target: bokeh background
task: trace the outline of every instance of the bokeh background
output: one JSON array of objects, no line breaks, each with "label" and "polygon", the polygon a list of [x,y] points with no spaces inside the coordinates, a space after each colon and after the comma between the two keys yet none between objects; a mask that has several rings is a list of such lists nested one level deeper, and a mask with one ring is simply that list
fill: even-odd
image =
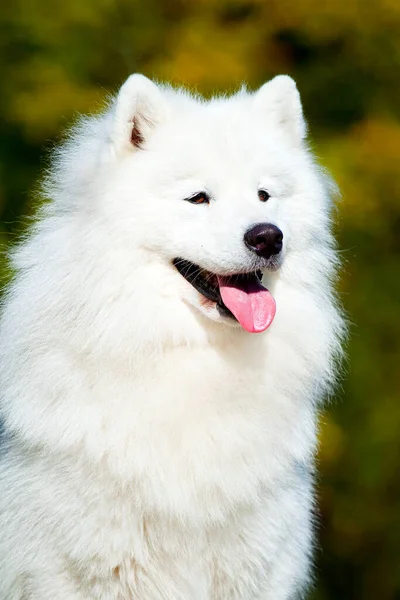
[{"label": "bokeh background", "polygon": [[[298,83],[311,131],[312,144],[322,164],[330,169],[342,191],[336,222],[343,263],[340,291],[352,325],[347,372],[340,390],[323,415],[321,430],[319,501],[321,513],[320,548],[317,552],[317,582],[313,600],[400,600],[400,326],[399,311],[400,289],[400,0],[134,0],[14,0],[0,5],[0,244],[3,251],[20,235],[25,217],[33,211],[33,191],[47,162],[48,151],[79,112],[98,111],[103,99],[135,71],[197,89],[206,94],[236,89],[243,80],[253,89],[279,72],[291,74]],[[5,276],[4,252],[0,252],[0,272]]]}]

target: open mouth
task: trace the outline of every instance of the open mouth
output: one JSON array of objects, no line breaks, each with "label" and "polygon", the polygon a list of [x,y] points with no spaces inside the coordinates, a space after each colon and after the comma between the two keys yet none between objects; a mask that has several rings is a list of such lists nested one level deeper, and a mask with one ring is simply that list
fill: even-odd
[{"label": "open mouth", "polygon": [[244,329],[251,333],[258,333],[266,330],[273,321],[276,310],[275,302],[270,292],[261,282],[262,274],[259,270],[243,274],[235,274],[228,276],[221,276],[205,270],[193,263],[184,259],[176,258],[173,263],[178,272],[205,298],[209,301],[215,303],[221,315],[235,319],[239,322]]}]

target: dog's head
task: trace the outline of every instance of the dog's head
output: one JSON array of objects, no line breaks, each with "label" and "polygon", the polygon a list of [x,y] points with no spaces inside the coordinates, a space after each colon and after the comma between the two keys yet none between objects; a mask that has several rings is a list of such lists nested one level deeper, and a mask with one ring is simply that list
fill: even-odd
[{"label": "dog's head", "polygon": [[109,138],[114,164],[111,182],[105,184],[108,189],[108,211],[111,216],[120,214],[120,235],[134,242],[162,279],[163,294],[194,307],[212,320],[238,326],[238,321],[248,332],[261,332],[268,328],[275,316],[275,301],[268,290],[291,254],[298,257],[311,241],[318,227],[316,215],[324,213],[315,198],[321,195],[320,180],[304,144],[306,130],[298,90],[289,76],[278,76],[253,93],[242,90],[233,96],[204,100],[153,82],[141,75],[132,75],[122,87],[109,117]]}]

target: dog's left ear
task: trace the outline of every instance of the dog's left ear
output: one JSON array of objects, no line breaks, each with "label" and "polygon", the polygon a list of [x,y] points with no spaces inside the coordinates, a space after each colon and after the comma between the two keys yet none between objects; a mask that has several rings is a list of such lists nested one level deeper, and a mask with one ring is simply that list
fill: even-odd
[{"label": "dog's left ear", "polygon": [[280,75],[266,83],[255,93],[254,100],[258,109],[262,111],[272,122],[281,126],[290,134],[296,143],[300,143],[305,138],[307,129],[306,123],[304,119],[300,97],[295,81],[290,77],[286,75]]},{"label": "dog's left ear", "polygon": [[160,87],[146,77],[140,74],[132,74],[122,86],[116,98],[113,117],[113,128],[111,136],[114,149],[117,154],[141,148],[156,126],[164,120],[167,110],[166,102]]}]

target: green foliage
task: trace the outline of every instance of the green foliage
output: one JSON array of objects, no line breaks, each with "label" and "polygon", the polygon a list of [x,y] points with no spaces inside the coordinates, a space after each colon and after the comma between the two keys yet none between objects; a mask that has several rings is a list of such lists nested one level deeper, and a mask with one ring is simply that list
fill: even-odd
[{"label": "green foliage", "polygon": [[[210,0],[70,0],[66,3],[17,0],[3,8],[0,17],[0,71],[3,84],[0,99],[0,256],[21,228],[21,217],[31,212],[32,192],[45,165],[47,150],[79,112],[96,111],[105,95],[113,91],[131,72],[140,71],[147,75],[195,87],[205,94],[238,87],[244,79],[254,88],[278,72],[287,72],[297,79],[312,130],[313,143],[322,163],[332,171],[342,190],[337,226],[344,266],[340,290],[352,324],[348,371],[343,389],[322,418],[320,463],[321,551],[317,553],[318,583],[313,597],[319,600],[337,599],[390,600],[400,599],[400,480],[397,476],[400,453],[400,379],[400,324],[398,302],[400,295],[400,185],[398,161],[400,146],[400,5],[398,0]],[[0,277],[6,276],[5,261],[0,257]]]}]

